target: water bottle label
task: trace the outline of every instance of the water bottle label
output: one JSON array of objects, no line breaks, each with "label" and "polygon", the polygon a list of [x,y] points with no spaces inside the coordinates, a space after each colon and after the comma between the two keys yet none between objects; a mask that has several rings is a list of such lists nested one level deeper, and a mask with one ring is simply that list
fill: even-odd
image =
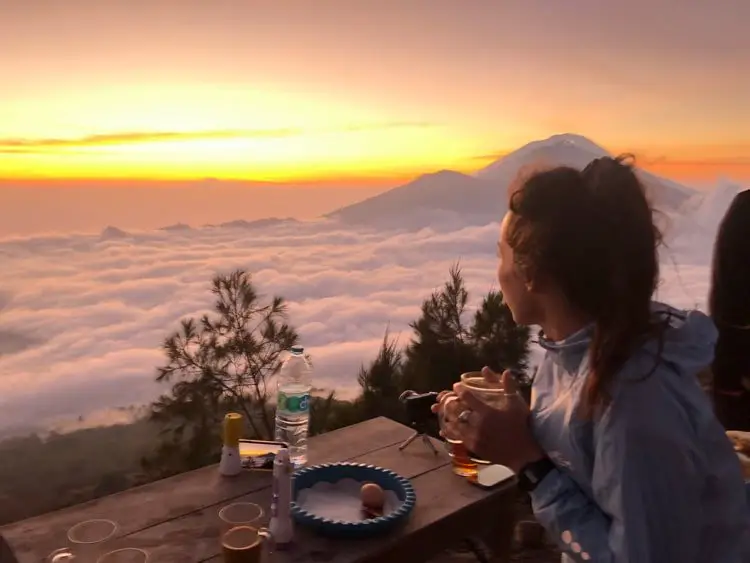
[{"label": "water bottle label", "polygon": [[293,414],[304,414],[309,411],[310,395],[309,393],[288,395],[279,391],[277,408],[281,411]]}]

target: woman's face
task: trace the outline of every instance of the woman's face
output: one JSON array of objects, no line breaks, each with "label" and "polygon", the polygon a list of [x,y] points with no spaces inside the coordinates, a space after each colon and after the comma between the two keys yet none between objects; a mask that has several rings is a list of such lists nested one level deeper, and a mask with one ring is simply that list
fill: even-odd
[{"label": "woman's face", "polygon": [[540,322],[541,310],[537,297],[532,290],[531,281],[526,279],[516,263],[513,250],[507,242],[507,233],[511,216],[509,211],[505,216],[501,224],[500,239],[498,243],[498,256],[499,260],[498,273],[498,280],[504,299],[511,311],[515,322],[520,325],[538,324]]}]

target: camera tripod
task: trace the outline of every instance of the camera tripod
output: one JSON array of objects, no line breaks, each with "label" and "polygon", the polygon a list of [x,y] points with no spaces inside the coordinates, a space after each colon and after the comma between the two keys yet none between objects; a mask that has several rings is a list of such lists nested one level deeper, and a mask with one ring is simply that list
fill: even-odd
[{"label": "camera tripod", "polygon": [[398,449],[402,451],[418,438],[432,451],[434,455],[438,455],[438,451],[431,441],[427,431],[427,423],[431,414],[430,407],[434,403],[437,393],[432,393],[418,394],[413,391],[406,391],[398,398],[406,407],[407,415],[409,419],[410,426],[414,429],[414,433],[401,444]]},{"label": "camera tripod", "polygon": [[414,433],[401,444],[398,449],[402,451],[418,438],[421,438],[424,444],[436,455],[438,455],[438,450],[437,450],[427,434],[419,430],[415,430]]}]

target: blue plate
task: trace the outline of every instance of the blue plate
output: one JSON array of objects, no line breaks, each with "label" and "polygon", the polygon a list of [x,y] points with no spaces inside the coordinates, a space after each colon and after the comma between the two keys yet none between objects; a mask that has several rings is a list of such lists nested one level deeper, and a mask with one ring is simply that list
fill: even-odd
[{"label": "blue plate", "polygon": [[[416,496],[410,481],[389,470],[371,465],[352,463],[333,463],[313,466],[299,470],[294,474],[293,491],[292,514],[296,522],[321,535],[338,538],[362,538],[371,537],[386,533],[406,521],[416,502]],[[316,515],[300,507],[296,502],[299,491],[312,487],[319,482],[335,483],[344,479],[352,479],[356,481],[376,483],[385,490],[393,491],[401,502],[400,506],[386,515],[377,518],[355,521],[334,520]]]}]

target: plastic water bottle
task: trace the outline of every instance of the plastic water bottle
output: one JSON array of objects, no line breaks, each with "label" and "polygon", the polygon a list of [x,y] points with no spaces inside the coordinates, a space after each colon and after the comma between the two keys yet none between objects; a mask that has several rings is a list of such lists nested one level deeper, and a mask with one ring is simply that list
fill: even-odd
[{"label": "plastic water bottle", "polygon": [[290,355],[283,363],[278,376],[278,385],[277,404],[275,424],[275,440],[286,442],[289,446],[290,459],[295,468],[307,463],[307,438],[309,426],[312,368],[304,355],[304,350],[302,346],[292,346]]}]

